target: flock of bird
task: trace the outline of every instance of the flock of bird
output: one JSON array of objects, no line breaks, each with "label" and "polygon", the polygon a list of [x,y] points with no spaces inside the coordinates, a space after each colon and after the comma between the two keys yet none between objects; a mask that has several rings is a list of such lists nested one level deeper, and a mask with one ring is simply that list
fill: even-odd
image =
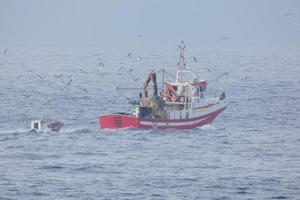
[{"label": "flock of bird", "polygon": [[[135,70],[133,68],[129,68],[127,71],[125,66],[120,66],[116,71],[118,75],[125,73],[130,75],[132,81],[136,82],[141,79],[139,78],[141,77],[136,77],[131,73]],[[73,81],[72,79],[72,75],[67,76],[66,78],[70,79],[66,82],[65,83],[62,79],[65,75],[61,73],[62,74],[54,74],[54,78],[58,79],[60,84],[65,85],[63,86],[69,87],[72,85]],[[22,94],[25,98],[27,98],[31,97],[36,94],[40,94],[40,92],[36,90],[34,90],[30,93]],[[211,81],[216,81],[221,78],[229,75],[229,72],[224,72],[224,73],[217,75],[215,79]],[[86,95],[90,93],[88,91],[87,89],[82,87],[83,86],[76,86],[77,90],[78,89]],[[217,41],[221,41],[230,42],[230,41],[229,37],[223,36],[217,38]],[[98,61],[97,66],[99,70],[104,70],[105,66],[103,62],[99,62]],[[284,17],[291,18],[296,14],[292,12],[286,12],[288,13],[284,13]],[[3,57],[7,54],[8,50],[9,49],[5,48],[2,53]],[[88,72],[82,69],[78,69],[79,72],[84,74],[88,74]],[[47,76],[43,75],[37,75],[40,79],[45,80]],[[131,57],[132,59],[133,55],[130,51],[127,55],[130,59]],[[138,57],[135,57],[136,61],[140,61],[142,59],[140,56],[136,56]],[[206,67],[205,68],[209,73],[213,71],[210,68]],[[194,62],[198,61],[196,57],[194,55],[192,58]],[[248,78],[249,77],[245,77],[241,78],[241,81],[247,80]],[[99,75],[101,77],[108,74],[104,72]],[[24,77],[24,75],[19,75],[18,74],[17,79]],[[50,100],[45,103],[49,103],[53,101],[54,100]],[[138,35],[138,39],[142,37],[142,35]],[[50,85],[50,83],[47,84]]]},{"label": "flock of bird", "polygon": [[[28,84],[29,83],[33,83],[32,82],[36,76],[38,78],[37,80],[41,81],[48,84],[48,86],[52,86],[53,87],[57,90],[66,88],[70,88],[73,84],[73,88],[75,88],[80,91],[85,95],[88,95],[89,93],[88,89],[87,89],[82,86],[78,85],[74,85],[74,84],[73,78],[72,80],[73,75],[67,75],[63,73],[57,73],[53,75],[44,75],[40,74],[34,75],[27,75],[23,74],[17,75],[17,80],[26,80]],[[136,81],[140,80],[139,77],[133,76],[134,68],[129,68],[124,66],[120,66],[116,71],[117,71],[117,75],[125,74],[130,76],[131,80],[136,82]],[[36,95],[42,95],[42,93],[38,91],[35,86],[35,89],[30,90],[21,90],[21,95],[26,99],[34,97]],[[104,68],[105,70],[105,64],[102,62],[97,62],[96,66],[101,73],[97,74],[101,77],[107,74],[109,73],[103,72]],[[80,68],[76,70],[74,71],[76,71],[83,74],[89,74],[90,72]],[[51,98],[51,99],[42,104],[45,105],[54,101],[55,101],[55,98]],[[7,51],[7,47],[1,54],[6,55],[8,50]],[[129,52],[127,57],[131,58],[133,54]],[[136,57],[137,61],[141,60],[141,56]],[[60,84],[61,85],[65,86],[62,88],[58,88]],[[55,84],[58,83],[59,85]],[[53,76],[52,78],[50,77]]]},{"label": "flock of bird", "polygon": [[[47,76],[45,75],[38,74],[37,76],[40,80],[47,81],[49,86],[53,85],[53,83],[57,82],[62,85],[66,87],[70,87],[73,83],[72,75],[68,75],[68,76],[62,73],[57,73],[59,74],[54,74],[53,77],[58,81],[53,81],[47,80]],[[135,82],[141,80],[141,78],[134,75],[132,72],[134,72],[134,68],[130,68],[123,66],[120,67],[116,69],[117,75],[120,75],[125,74],[131,78],[129,79]],[[37,90],[32,90],[30,93],[26,92],[21,95],[25,97],[25,98],[29,98],[35,95],[40,94],[42,93]],[[89,95],[89,91],[85,88],[81,86],[77,85],[78,86],[73,86],[80,91],[85,95]],[[215,79],[210,81],[217,81],[221,78],[229,75],[229,72],[225,72],[218,75],[217,75]],[[98,70],[102,71],[105,67],[105,64],[102,62],[98,62],[96,65],[98,69]],[[89,72],[83,69],[79,68],[77,71],[83,74],[88,74]],[[196,63],[198,60],[196,56],[192,56],[192,61]],[[207,72],[211,73],[213,71],[209,68],[207,67],[203,67],[207,70]],[[16,79],[20,79],[26,77],[23,75],[18,75]],[[54,101],[53,99],[46,101],[43,105],[50,103]],[[127,54],[129,58],[132,58],[133,54],[130,52]],[[99,74],[100,77],[105,75],[108,73],[103,72]],[[2,52],[4,56],[7,52],[7,48]],[[138,55],[137,60],[139,60],[142,58]],[[240,80],[245,80],[248,78],[246,77],[245,77]]]}]

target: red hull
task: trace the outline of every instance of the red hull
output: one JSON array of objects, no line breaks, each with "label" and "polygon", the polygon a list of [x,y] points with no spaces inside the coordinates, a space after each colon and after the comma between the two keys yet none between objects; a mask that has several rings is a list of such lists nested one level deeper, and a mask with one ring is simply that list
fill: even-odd
[{"label": "red hull", "polygon": [[202,126],[208,124],[210,124],[218,115],[226,109],[226,107],[224,107],[214,112],[199,117],[184,119],[166,120],[158,119],[154,119],[135,117],[129,115],[119,114],[101,115],[99,116],[100,128],[114,129],[130,127],[139,128],[167,128],[184,129],[188,129]]}]

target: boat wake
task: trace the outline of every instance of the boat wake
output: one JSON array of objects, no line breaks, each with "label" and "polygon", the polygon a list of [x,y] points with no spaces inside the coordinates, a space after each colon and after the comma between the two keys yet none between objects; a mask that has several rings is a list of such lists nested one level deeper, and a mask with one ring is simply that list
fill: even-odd
[{"label": "boat wake", "polygon": [[30,132],[30,130],[28,129],[12,129],[8,130],[0,130],[0,135],[9,134],[16,134]]},{"label": "boat wake", "polygon": [[27,133],[42,133],[40,134],[49,133],[61,134],[68,133],[91,133],[92,131],[92,130],[87,128],[83,128],[77,127],[79,128],[66,128],[62,129],[58,132],[51,131],[47,129],[43,130],[39,130],[23,129],[16,129],[4,130],[0,130],[0,135],[20,134]]},{"label": "boat wake", "polygon": [[79,128],[65,128],[59,131],[59,133],[91,133],[92,131],[92,130],[87,128],[83,128],[77,127]]},{"label": "boat wake", "polygon": [[205,125],[204,125],[200,127],[198,127],[198,129],[203,130],[210,130],[214,131],[218,129],[217,128],[209,124]]}]

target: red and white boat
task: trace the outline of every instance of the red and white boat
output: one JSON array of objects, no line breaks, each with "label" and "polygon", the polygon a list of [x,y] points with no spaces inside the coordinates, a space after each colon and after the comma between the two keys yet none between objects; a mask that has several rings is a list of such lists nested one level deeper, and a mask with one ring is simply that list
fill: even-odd
[{"label": "red and white boat", "polygon": [[[149,74],[144,84],[144,96],[140,95],[140,99],[133,104],[133,112],[130,114],[122,113],[103,115],[99,115],[100,128],[114,129],[130,127],[141,128],[165,128],[186,129],[198,127],[209,124],[222,112],[226,109],[227,105],[224,92],[221,93],[212,97],[207,97],[206,92],[208,82],[205,80],[200,80],[192,71],[187,69],[184,58],[184,46],[183,42],[179,46],[180,54],[176,77],[176,82],[164,82],[165,86],[159,95],[157,91],[156,75],[153,71]],[[147,88],[150,81],[152,81],[154,90],[153,97],[149,97],[148,94]]]}]

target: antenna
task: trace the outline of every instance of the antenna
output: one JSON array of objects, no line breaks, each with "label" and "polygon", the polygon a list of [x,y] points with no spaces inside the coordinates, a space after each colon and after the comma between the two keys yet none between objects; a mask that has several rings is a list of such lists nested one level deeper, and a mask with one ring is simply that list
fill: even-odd
[{"label": "antenna", "polygon": [[[183,41],[180,42],[182,43],[178,46],[179,50],[179,62],[176,64],[178,65],[177,72],[176,82],[178,83],[179,81],[179,74],[181,74],[181,72],[179,71],[186,70],[186,64],[184,59],[185,59],[184,55],[185,47],[186,47]],[[182,80],[182,74],[180,77],[180,83]]]},{"label": "antenna", "polygon": [[179,54],[180,52],[179,56],[178,69],[183,70],[187,69],[186,68],[185,66],[186,66],[185,60],[183,59],[185,59],[184,55],[185,47],[187,46],[185,46],[183,41],[180,42],[182,43],[178,46],[179,50]]}]

